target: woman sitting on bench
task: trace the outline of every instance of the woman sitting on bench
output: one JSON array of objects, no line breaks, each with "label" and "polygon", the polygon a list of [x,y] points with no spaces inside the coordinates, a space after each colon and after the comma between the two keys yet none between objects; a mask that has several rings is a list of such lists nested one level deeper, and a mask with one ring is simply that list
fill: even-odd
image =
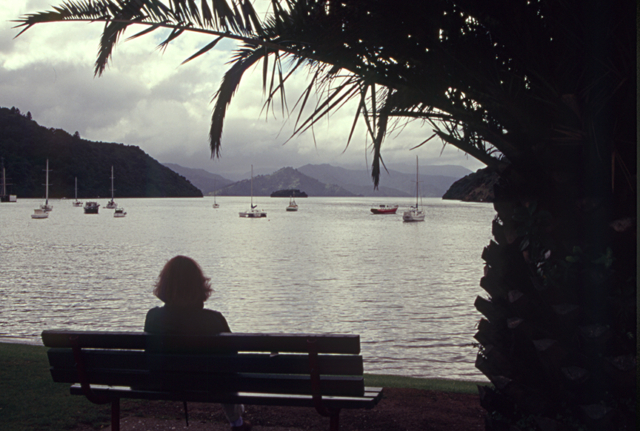
[{"label": "woman sitting on bench", "polygon": [[[197,335],[213,335],[223,332],[231,332],[226,320],[220,312],[204,308],[204,303],[209,297],[212,292],[209,278],[205,277],[199,265],[191,258],[178,255],[169,260],[165,265],[160,274],[153,294],[165,303],[163,307],[154,307],[148,311],[145,321],[144,331],[154,334]],[[244,410],[244,406],[239,404],[222,404],[224,412],[231,425],[231,431],[248,431],[252,428],[248,421],[243,421],[241,414]]]}]

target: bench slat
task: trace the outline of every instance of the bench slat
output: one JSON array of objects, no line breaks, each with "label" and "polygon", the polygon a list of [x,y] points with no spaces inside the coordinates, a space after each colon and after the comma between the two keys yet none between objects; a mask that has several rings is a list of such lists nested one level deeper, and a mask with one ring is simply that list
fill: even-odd
[{"label": "bench slat", "polygon": [[[259,374],[248,374],[244,373],[216,375],[216,374],[205,375],[198,373],[159,373],[122,370],[94,370],[88,372],[89,381],[93,384],[116,386],[127,386],[145,388],[162,391],[189,391],[234,392],[238,391],[264,393],[303,394],[312,394],[311,380],[309,376],[293,375]],[[364,379],[360,376],[321,376],[320,381],[320,391],[322,395],[349,396],[362,396],[364,392]],[[77,371],[69,369],[52,369],[51,374],[54,381],[61,383],[79,383]]]},{"label": "bench slat", "polygon": [[316,340],[318,353],[328,353],[360,354],[360,340],[359,335],[347,334],[324,334],[236,333],[222,333],[215,336],[172,336],[168,335],[162,336],[153,335],[141,332],[112,332],[90,331],[46,330],[42,334],[42,339],[45,346],[50,347],[73,347],[75,343],[84,348],[114,348],[143,350],[148,349],[159,349],[177,351],[237,351],[260,352],[308,352],[307,339]]},{"label": "bench slat", "polygon": [[[248,373],[309,374],[309,355],[297,354],[277,355],[257,354],[211,355],[207,354],[197,355],[180,355],[174,354],[162,355],[137,351],[107,350],[93,350],[87,349],[82,351],[85,364],[88,370],[99,368],[138,370],[149,369],[156,371],[187,371],[196,370],[207,373],[230,373],[244,372]],[[363,361],[361,355],[326,355],[320,354],[318,358],[319,373],[335,375],[363,375]],[[52,348],[48,350],[49,363],[56,368],[76,368],[75,359],[71,349]]]},{"label": "bench slat", "polygon": [[[232,393],[198,392],[194,391],[176,392],[149,391],[133,389],[126,387],[112,387],[100,385],[91,385],[91,389],[97,394],[120,398],[198,402],[225,403],[255,405],[271,405],[305,407],[314,407],[312,397],[308,395],[292,395],[272,393],[254,393],[246,392]],[[366,387],[363,397],[342,397],[322,396],[322,403],[329,408],[373,408],[382,398],[382,388],[372,387]],[[70,391],[72,395],[83,395],[80,385],[71,385]]]}]

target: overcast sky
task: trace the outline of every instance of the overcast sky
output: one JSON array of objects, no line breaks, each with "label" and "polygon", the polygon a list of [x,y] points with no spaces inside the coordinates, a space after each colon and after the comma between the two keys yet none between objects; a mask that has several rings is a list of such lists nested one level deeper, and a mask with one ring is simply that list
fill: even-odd
[{"label": "overcast sky", "polygon": [[[173,162],[187,167],[203,169],[232,178],[249,171],[252,164],[257,174],[270,173],[282,167],[327,163],[337,166],[367,169],[371,161],[362,126],[345,152],[345,146],[353,118],[354,109],[344,109],[315,128],[316,144],[310,132],[285,143],[291,133],[291,122],[279,111],[265,119],[260,67],[246,74],[227,114],[220,159],[211,159],[208,141],[208,133],[213,105],[211,100],[224,73],[234,46],[231,42],[222,43],[206,54],[184,65],[183,61],[213,39],[199,35],[180,36],[163,53],[156,48],[165,33],[156,32],[132,41],[124,41],[143,28],[130,29],[117,47],[109,67],[101,77],[94,77],[93,71],[102,24],[68,23],[38,25],[16,39],[13,20],[27,13],[51,9],[51,5],[60,4],[55,0],[30,0],[26,1],[3,1],[0,5],[0,107],[18,107],[24,113],[31,112],[33,119],[43,126],[61,128],[72,134],[77,131],[85,139],[136,145],[160,162]],[[484,166],[450,145],[442,151],[442,143],[434,141],[416,150],[409,150],[431,135],[431,128],[414,123],[400,134],[391,134],[383,144],[383,158],[390,167],[399,164],[415,165],[415,155],[419,156],[421,166],[431,164],[453,164],[475,170]],[[297,92],[304,87],[306,71],[287,88],[291,107],[295,101]]]}]

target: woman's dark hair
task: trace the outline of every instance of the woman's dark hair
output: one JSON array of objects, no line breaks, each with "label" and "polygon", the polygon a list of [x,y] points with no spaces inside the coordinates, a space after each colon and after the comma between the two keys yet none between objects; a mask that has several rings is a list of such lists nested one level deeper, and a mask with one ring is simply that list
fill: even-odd
[{"label": "woman's dark hair", "polygon": [[201,305],[208,299],[212,292],[209,278],[205,277],[199,265],[191,258],[184,256],[178,255],[169,260],[165,265],[160,273],[156,286],[153,292],[160,300],[167,304],[182,306]]}]

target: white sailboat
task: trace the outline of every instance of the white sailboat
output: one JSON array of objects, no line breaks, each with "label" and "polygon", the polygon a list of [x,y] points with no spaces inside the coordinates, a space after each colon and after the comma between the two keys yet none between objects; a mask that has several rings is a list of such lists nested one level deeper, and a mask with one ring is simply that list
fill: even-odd
[{"label": "white sailboat", "polygon": [[416,204],[407,211],[403,212],[403,221],[408,222],[415,222],[424,221],[425,217],[425,211],[419,209],[419,187],[418,158],[416,155]]},{"label": "white sailboat", "polygon": [[111,168],[111,192],[112,196],[110,201],[106,204],[105,208],[112,209],[118,208],[117,207],[117,203],[115,203],[114,198],[114,184],[113,165]]},{"label": "white sailboat", "polygon": [[239,212],[239,216],[243,218],[263,218],[267,216],[267,213],[261,210],[256,209],[257,205],[253,206],[253,164],[251,167],[251,210],[243,212]]},{"label": "white sailboat", "polygon": [[286,211],[296,211],[298,210],[298,206],[293,197],[291,195],[289,204],[286,208]]},{"label": "white sailboat", "polygon": [[52,211],[53,207],[52,205],[49,205],[48,198],[49,176],[48,159],[47,158],[45,173],[46,171],[45,196],[45,204],[41,205],[40,207],[44,212],[48,212]]},{"label": "white sailboat", "polygon": [[77,194],[77,177],[75,177],[75,201],[71,204],[75,207],[82,207],[83,203],[82,201],[78,201]]},{"label": "white sailboat", "polygon": [[40,208],[36,208],[38,209],[35,209],[33,214],[31,214],[31,218],[34,219],[44,219],[48,218],[48,212],[47,212]]}]

